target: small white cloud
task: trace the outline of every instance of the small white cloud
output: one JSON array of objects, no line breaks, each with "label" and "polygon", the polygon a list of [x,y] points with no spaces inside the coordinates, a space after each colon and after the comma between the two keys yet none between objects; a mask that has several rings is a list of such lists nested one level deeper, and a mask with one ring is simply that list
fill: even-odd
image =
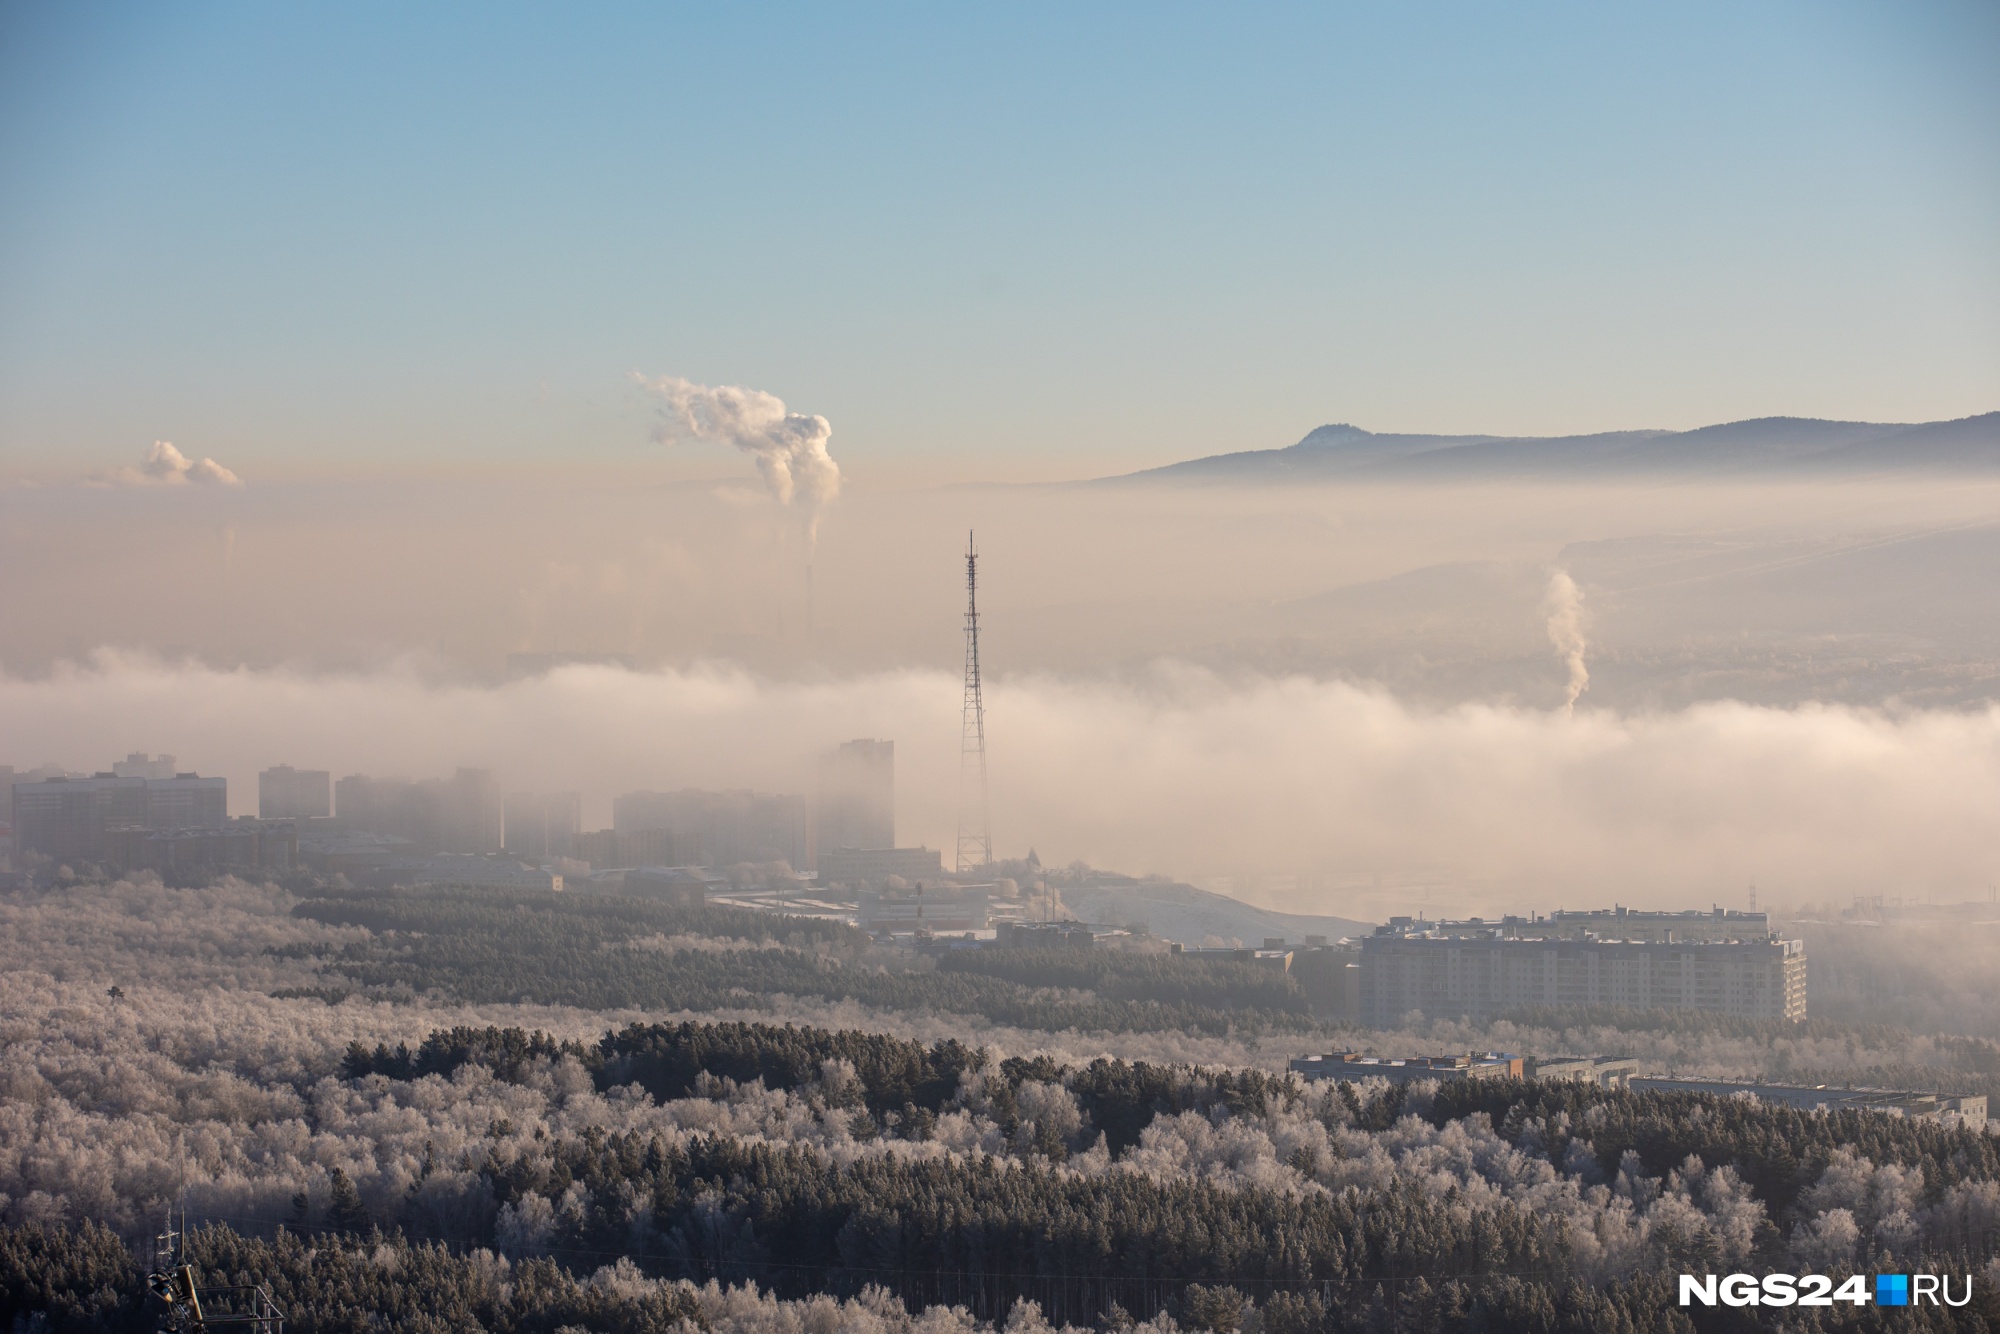
[{"label": "small white cloud", "polygon": [[142,464],[117,470],[101,480],[114,484],[131,485],[156,485],[209,484],[239,487],[245,485],[234,472],[208,457],[191,461],[169,441],[155,441]]}]

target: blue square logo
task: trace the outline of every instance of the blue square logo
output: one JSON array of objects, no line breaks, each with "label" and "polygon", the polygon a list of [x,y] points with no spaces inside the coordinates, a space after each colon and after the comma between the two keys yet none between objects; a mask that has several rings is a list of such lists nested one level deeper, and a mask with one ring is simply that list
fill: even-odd
[{"label": "blue square logo", "polygon": [[1876,1279],[1876,1301],[1879,1306],[1907,1306],[1909,1302],[1909,1276],[1902,1274],[1879,1274]]}]

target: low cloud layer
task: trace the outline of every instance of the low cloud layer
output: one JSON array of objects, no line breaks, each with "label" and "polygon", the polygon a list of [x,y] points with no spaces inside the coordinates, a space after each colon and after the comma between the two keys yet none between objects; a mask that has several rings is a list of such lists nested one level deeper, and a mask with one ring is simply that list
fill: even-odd
[{"label": "low cloud layer", "polygon": [[135,467],[122,468],[104,478],[112,484],[141,486],[198,484],[240,487],[244,484],[235,473],[208,457],[190,460],[169,441],[155,441],[143,462]]},{"label": "low cloud layer", "polygon": [[[999,680],[988,688],[996,852],[1179,875],[1305,876],[1280,906],[1379,917],[1406,885],[1432,885],[1431,908],[1540,908],[1617,901],[1679,907],[1738,902],[1752,881],[1766,903],[1838,900],[1854,894],[1983,898],[2000,861],[1991,813],[2000,807],[2000,711],[1891,713],[1820,705],[1781,709],[1724,702],[1662,713],[1552,712],[1479,704],[1429,711],[1380,692],[1296,677],[1227,683],[1200,672],[1167,669],[1136,686],[1042,676]],[[438,685],[409,670],[337,676],[208,669],[107,656],[40,680],[0,679],[0,729],[12,763],[96,768],[131,749],[172,752],[202,771],[226,773],[238,813],[254,811],[255,772],[272,763],[424,776],[469,763],[500,768],[509,787],[579,788],[600,821],[612,794],[629,788],[686,785],[803,790],[818,750],[856,735],[897,740],[900,842],[944,846],[952,833],[960,682],[948,673],[913,671],[774,685],[741,674],[574,668],[501,686]]]}]

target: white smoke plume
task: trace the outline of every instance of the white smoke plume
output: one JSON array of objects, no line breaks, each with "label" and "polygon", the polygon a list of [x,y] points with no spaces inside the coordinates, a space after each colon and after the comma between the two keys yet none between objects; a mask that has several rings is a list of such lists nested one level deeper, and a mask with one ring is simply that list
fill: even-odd
[{"label": "white smoke plume", "polygon": [[1582,625],[1581,593],[1568,572],[1558,569],[1551,576],[1545,596],[1546,626],[1549,638],[1568,668],[1568,680],[1563,707],[1565,713],[1573,713],[1576,702],[1589,685],[1589,674],[1585,659],[1587,644]]},{"label": "white smoke plume", "polygon": [[684,439],[727,441],[752,456],[769,491],[781,505],[802,505],[809,539],[814,535],[821,510],[839,495],[840,469],[827,450],[832,428],[823,416],[788,412],[783,400],[763,391],[733,386],[704,386],[673,375],[649,379],[634,372],[634,378],[648,392],[663,400],[662,425],[655,436],[663,442]]},{"label": "white smoke plume", "polygon": [[104,480],[122,485],[181,485],[191,483],[241,487],[243,483],[236,473],[207,457],[191,461],[169,441],[155,441],[141,465],[117,470]]}]

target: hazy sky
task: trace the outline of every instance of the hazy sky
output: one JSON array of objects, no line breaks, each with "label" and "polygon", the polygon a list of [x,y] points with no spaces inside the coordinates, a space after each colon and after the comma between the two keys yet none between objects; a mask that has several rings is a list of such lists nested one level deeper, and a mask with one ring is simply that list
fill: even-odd
[{"label": "hazy sky", "polygon": [[[254,6],[19,3],[0,8],[0,478],[68,476],[138,461],[156,438],[245,477],[496,461],[602,466],[659,458],[631,371],[758,387],[834,422],[833,450],[853,476],[1079,476],[1224,449],[1282,445],[1325,420],[1383,429],[1546,431],[1677,425],[1777,413],[1910,421],[2000,408],[2000,12],[1992,4],[1815,3],[1795,4],[1216,7]],[[741,472],[724,446],[687,446],[678,467]]]}]

